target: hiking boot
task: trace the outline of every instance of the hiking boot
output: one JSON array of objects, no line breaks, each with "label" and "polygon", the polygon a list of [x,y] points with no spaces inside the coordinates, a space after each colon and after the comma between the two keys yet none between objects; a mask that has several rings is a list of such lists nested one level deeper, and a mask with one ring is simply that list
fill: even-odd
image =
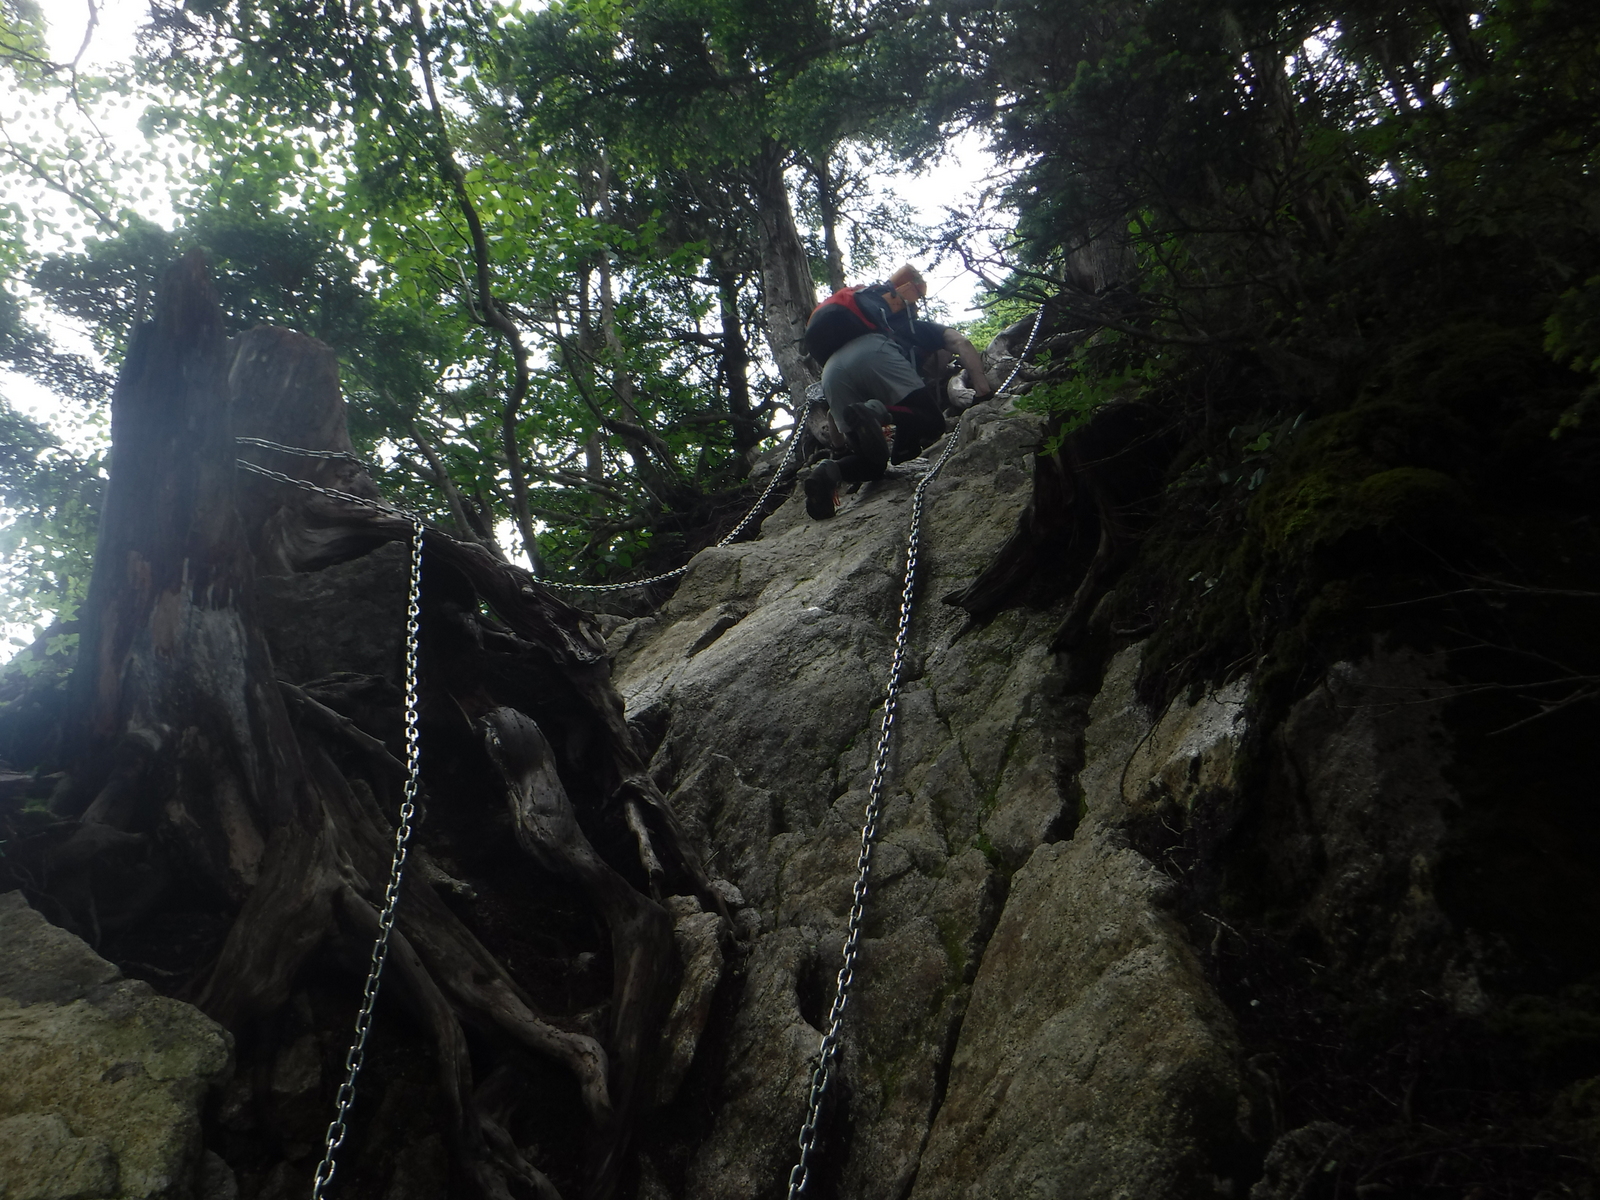
[{"label": "hiking boot", "polygon": [[836,515],[838,489],[842,481],[838,464],[830,458],[818,464],[805,481],[806,510],[809,516],[818,520],[831,518]]}]

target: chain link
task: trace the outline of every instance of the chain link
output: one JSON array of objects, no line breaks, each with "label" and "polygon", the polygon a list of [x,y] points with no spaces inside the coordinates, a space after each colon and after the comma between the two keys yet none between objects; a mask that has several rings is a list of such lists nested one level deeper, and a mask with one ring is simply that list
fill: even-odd
[{"label": "chain link", "polygon": [[[797,421],[790,437],[787,449],[772,477],[755,503],[735,528],[716,544],[716,548],[723,548],[733,543],[748,527],[767,503],[799,445],[803,421]],[[688,563],[672,571],[643,579],[613,584],[593,585],[562,583],[546,578],[539,579],[547,587],[561,590],[594,592],[611,592],[642,588],[657,583],[679,578],[690,568]]]},{"label": "chain link", "polygon": [[[784,454],[771,478],[752,507],[734,529],[716,544],[716,548],[725,548],[741,536],[764,507],[779,483],[799,445],[803,421],[797,421]],[[688,571],[689,563],[671,571],[642,579],[610,584],[581,584],[560,582],[547,578],[538,579],[540,583],[552,589],[603,593],[637,589],[679,578]],[[265,477],[297,485],[333,498],[365,504],[385,512],[410,518],[412,514],[391,506],[294,478],[242,460],[237,460],[237,465]],[[235,437],[236,443],[312,458],[349,461],[370,470],[372,465],[349,451],[314,451],[285,445],[260,438]],[[1026,343],[1009,376],[995,391],[999,393],[1008,389],[1020,371],[1023,361],[1032,348],[1043,320],[1044,309],[1041,305]]]},{"label": "chain link", "polygon": [[[744,532],[763,508],[782,477],[799,444],[803,421],[797,421],[784,456],[762,494],[738,525],[715,546],[719,549],[730,545]],[[547,587],[564,590],[592,592],[611,592],[642,588],[657,583],[679,578],[690,568],[688,563],[672,571],[643,579],[614,584],[592,585],[561,583],[546,578],[539,581]],[[1044,308],[1041,304],[1026,343],[1007,379],[996,389],[997,393],[1008,389],[1020,371],[1023,360],[1031,350],[1043,321]]]},{"label": "chain link", "polygon": [[[243,459],[235,459],[235,466],[251,473],[338,500],[361,505],[392,516],[400,517],[420,526],[421,518],[408,511],[381,501],[313,483],[309,481],[268,469]],[[310,452],[306,452],[306,457],[321,457]]]},{"label": "chain link", "polygon": [[1021,369],[1024,361],[1034,345],[1044,320],[1045,312],[1045,306],[1042,302],[1037,312],[1024,347],[1016,358],[1013,368],[1005,381],[996,389],[996,393],[1006,391],[1015,380]]},{"label": "chain link", "polygon": [[[409,520],[412,529],[406,624],[404,675],[404,730],[406,779],[394,837],[394,850],[360,1008],[356,1017],[353,1040],[345,1058],[345,1077],[336,1094],[336,1112],[326,1131],[323,1156],[316,1169],[311,1194],[312,1200],[322,1200],[336,1173],[337,1154],[348,1133],[348,1114],[353,1103],[387,955],[407,860],[420,778],[417,688],[419,652],[420,592],[424,526],[420,518],[388,504],[279,473],[238,458],[235,465],[250,472],[332,498],[360,505]],[[282,445],[261,439],[241,437],[234,439],[240,444],[260,446],[307,458],[361,460],[343,452],[316,451]]]},{"label": "chain link", "polygon": [[282,452],[296,456],[316,459],[345,461],[361,466],[370,472],[374,469],[373,465],[351,452],[346,451],[314,450],[277,443],[263,438],[244,436],[235,436],[236,444],[252,446]]},{"label": "chain link", "polygon": [[[886,785],[894,724],[903,680],[913,611],[922,519],[927,490],[957,447],[958,432],[950,433],[943,451],[914,490],[907,542],[905,573],[895,642],[878,743],[860,837],[856,876],[834,997],[811,1072],[806,1113],[797,1141],[799,1156],[788,1177],[788,1200],[799,1200],[809,1182],[810,1160],[816,1146],[821,1109],[840,1051],[843,1018],[852,993]],[[407,857],[420,773],[416,698],[421,558],[424,530],[420,518],[388,504],[299,479],[238,459],[236,465],[253,473],[327,496],[406,518],[413,526],[405,668],[405,732],[407,779],[395,834],[395,849],[353,1041],[345,1059],[346,1076],[337,1093],[335,1117],[326,1130],[324,1153],[314,1176],[312,1200],[322,1200],[336,1172],[336,1156],[348,1133],[348,1116],[354,1097],[386,958]],[[770,498],[800,443],[801,423],[797,422],[784,456],[758,500],[740,523],[716,545],[724,548],[741,535]],[[541,579],[546,586],[575,590],[607,592],[641,587],[682,576],[688,565],[644,580],[608,585],[569,585]],[[237,442],[312,458],[362,461],[346,452],[311,451],[243,436]],[[1011,372],[997,392],[1010,388],[1036,339],[1045,313],[1041,305],[1028,339]]]},{"label": "chain link", "polygon": [[[909,643],[925,492],[956,448],[959,430],[950,434],[943,452],[919,482],[913,496],[906,550],[906,565],[897,630],[873,770],[861,831],[852,905],[848,915],[834,997],[810,1075],[806,1112],[797,1141],[799,1156],[788,1177],[787,1200],[799,1200],[809,1182],[810,1160],[816,1147],[821,1109],[840,1052],[842,1023],[855,978],[866,905],[870,892],[871,872],[889,767],[892,736]],[[1013,382],[1043,323],[1044,310],[1042,304],[1027,342],[1007,380],[996,391],[1005,391]]]},{"label": "chain link", "polygon": [[869,896],[871,870],[888,773],[893,729],[903,680],[912,617],[922,517],[926,491],[955,449],[959,436],[952,432],[942,453],[917,485],[913,497],[907,545],[907,561],[898,624],[877,749],[860,838],[856,877],[833,1001],[811,1073],[806,1114],[798,1139],[799,1157],[788,1177],[788,1200],[799,1198],[809,1182],[809,1161],[815,1149],[820,1111],[840,1049],[842,1020],[850,998],[859,952],[866,904]]},{"label": "chain link", "polygon": [[394,838],[394,851],[362,1002],[355,1021],[354,1037],[345,1060],[345,1078],[337,1092],[335,1117],[327,1128],[323,1157],[316,1169],[311,1196],[313,1200],[321,1200],[335,1175],[337,1153],[346,1138],[348,1116],[355,1094],[385,963],[408,854],[419,781],[419,745],[417,703],[417,685],[421,571],[424,530],[421,521],[413,519],[411,560],[407,612],[404,693],[405,750],[407,777]]},{"label": "chain link", "polygon": [[[783,458],[756,502],[734,529],[715,545],[720,548],[730,545],[750,526],[776,489],[799,444],[802,424],[797,422]],[[411,518],[413,514],[386,504],[314,484],[238,459],[237,466],[264,477],[291,484],[337,499],[363,504],[391,514]],[[538,578],[541,585],[558,590],[593,592],[611,592],[638,589],[681,577],[690,566],[686,564],[672,571],[638,580],[611,584],[595,585],[559,582],[548,578]],[[235,437],[236,443],[269,449],[310,458],[350,461],[371,470],[371,466],[354,454],[340,451],[312,451],[251,437]]]}]

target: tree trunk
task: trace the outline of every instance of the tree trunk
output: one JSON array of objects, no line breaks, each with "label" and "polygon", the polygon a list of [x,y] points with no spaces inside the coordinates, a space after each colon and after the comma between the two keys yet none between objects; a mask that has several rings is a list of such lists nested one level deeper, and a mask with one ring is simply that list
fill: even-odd
[{"label": "tree trunk", "polygon": [[467,505],[466,499],[451,476],[438,448],[414,416],[409,423],[409,431],[413,440],[426,458],[429,471],[435,483],[444,494],[458,532],[462,538],[482,544],[499,558],[505,557],[490,529]]},{"label": "tree trunk", "polygon": [[[342,1055],[389,873],[405,751],[399,687],[409,553],[412,522],[398,513],[235,470],[237,456],[330,490],[378,501],[377,489],[357,462],[235,444],[238,434],[317,451],[350,451],[334,353],[308,337],[264,327],[228,343],[202,257],[193,253],[165,277],[153,321],[136,335],[113,401],[113,465],[74,679],[70,781],[57,795],[58,822],[0,865],[45,911],[94,940],[107,957],[200,1005],[236,1034],[244,1092],[228,1128],[249,1130],[249,1170],[298,1172],[308,1187],[339,1078],[323,1069],[311,1093],[284,1101],[280,1066],[294,1036],[313,1037],[330,1063]],[[653,782],[610,680],[597,627],[481,545],[426,531],[420,615],[421,810],[339,1194],[380,1197],[407,1166],[379,1148],[444,1138],[456,1195],[608,1198],[626,1176],[634,1130],[656,1102],[655,1065],[679,967],[663,896],[682,893],[722,910],[695,853]]]},{"label": "tree trunk", "polygon": [[764,431],[758,427],[752,410],[748,377],[749,353],[739,312],[737,280],[732,270],[719,260],[713,259],[713,267],[718,286],[721,331],[722,367],[735,449],[748,470],[750,458]]},{"label": "tree trunk", "polygon": [[816,183],[819,212],[822,218],[825,251],[830,291],[837,292],[847,286],[843,255],[838,239],[838,196],[832,169],[832,155],[825,154],[813,168],[813,176]]},{"label": "tree trunk", "polygon": [[759,248],[762,270],[762,299],[768,343],[798,413],[804,413],[806,389],[819,379],[806,360],[803,343],[806,322],[817,301],[807,257],[796,225],[784,175],[785,149],[769,137],[751,169],[751,188],[759,223]]},{"label": "tree trunk", "polygon": [[[634,402],[633,382],[627,370],[626,358],[615,321],[615,299],[610,249],[604,247],[596,257],[599,280],[600,319],[605,350],[609,361],[612,391],[630,422],[643,425],[643,421]],[[601,220],[609,225],[613,220],[609,159],[602,150],[598,170],[598,203]]]},{"label": "tree trunk", "polygon": [[233,436],[226,406],[229,350],[203,262],[191,255],[172,273],[154,318],[134,339],[112,401],[113,464],[81,627],[80,658],[73,682],[74,772],[64,805],[84,822],[78,842],[95,837],[99,826],[150,834],[162,846],[174,846],[199,885],[220,903],[239,903],[257,886],[269,831],[289,821],[305,791],[304,768],[292,751],[286,713],[273,685],[266,645],[251,615],[254,562],[233,497]]}]

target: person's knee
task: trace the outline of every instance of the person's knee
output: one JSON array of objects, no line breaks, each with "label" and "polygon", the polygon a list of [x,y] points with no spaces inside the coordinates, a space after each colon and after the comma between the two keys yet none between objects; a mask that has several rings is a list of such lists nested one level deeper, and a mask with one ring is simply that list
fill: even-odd
[{"label": "person's knee", "polygon": [[900,403],[909,409],[920,429],[942,434],[944,427],[944,419],[935,389],[930,385],[926,385],[907,396]]}]

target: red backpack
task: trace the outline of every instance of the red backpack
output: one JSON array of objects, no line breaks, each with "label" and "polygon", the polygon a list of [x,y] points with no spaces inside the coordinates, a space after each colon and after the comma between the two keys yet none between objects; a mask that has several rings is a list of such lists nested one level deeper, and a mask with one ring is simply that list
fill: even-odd
[{"label": "red backpack", "polygon": [[865,333],[878,332],[893,336],[893,331],[860,305],[860,297],[864,293],[874,297],[880,296],[888,290],[885,285],[876,284],[841,288],[817,305],[809,317],[803,340],[805,351],[821,365],[844,345]]}]

